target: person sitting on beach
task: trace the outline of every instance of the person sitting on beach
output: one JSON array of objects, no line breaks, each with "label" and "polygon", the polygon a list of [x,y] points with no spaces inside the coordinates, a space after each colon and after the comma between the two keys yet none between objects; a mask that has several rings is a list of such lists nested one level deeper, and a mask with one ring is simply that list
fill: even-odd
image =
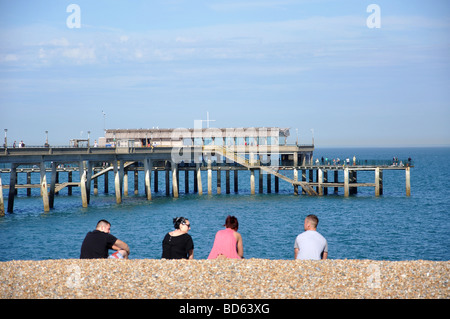
[{"label": "person sitting on beach", "polygon": [[243,244],[242,237],[237,231],[239,226],[237,218],[233,216],[228,215],[225,222],[225,230],[219,230],[216,234],[213,246],[211,251],[207,259],[223,259],[228,258],[239,259],[243,258]]},{"label": "person sitting on beach", "polygon": [[190,224],[189,220],[183,217],[177,217],[173,219],[173,222],[175,230],[166,234],[162,242],[162,259],[194,259],[194,245],[192,237],[188,233],[190,228]]},{"label": "person sitting on beach", "polygon": [[294,259],[309,260],[314,260],[327,259],[328,253],[328,247],[327,240],[316,230],[319,221],[317,216],[313,215],[309,215],[305,218],[304,225],[304,232],[297,236],[294,246]]},{"label": "person sitting on beach", "polygon": [[80,259],[108,258],[108,249],[116,250],[116,253],[110,256],[111,258],[128,259],[130,252],[129,246],[124,242],[118,239],[110,233],[111,224],[105,220],[100,220],[97,224],[95,231],[88,232],[82,244],[81,248]]}]

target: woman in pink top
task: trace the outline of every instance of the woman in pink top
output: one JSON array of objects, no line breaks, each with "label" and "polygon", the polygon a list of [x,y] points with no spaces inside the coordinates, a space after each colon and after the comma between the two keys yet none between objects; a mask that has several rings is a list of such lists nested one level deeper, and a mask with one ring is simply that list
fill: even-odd
[{"label": "woman in pink top", "polygon": [[225,225],[226,229],[218,231],[216,234],[214,243],[211,251],[207,259],[221,259],[230,258],[239,259],[243,258],[243,246],[242,239],[241,235],[237,232],[238,228],[238,221],[236,217],[228,215],[226,219]]}]

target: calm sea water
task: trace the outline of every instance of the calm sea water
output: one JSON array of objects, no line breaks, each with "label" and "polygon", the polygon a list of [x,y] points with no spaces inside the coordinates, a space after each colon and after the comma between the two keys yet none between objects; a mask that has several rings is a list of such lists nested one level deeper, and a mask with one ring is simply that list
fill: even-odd
[{"label": "calm sea water", "polygon": [[[184,174],[180,174],[180,198],[165,197],[164,176],[161,172],[159,193],[153,194],[153,201],[144,199],[143,178],[140,174],[140,195],[134,195],[132,173],[129,179],[131,195],[123,199],[123,204],[116,204],[113,185],[110,185],[110,194],[103,194],[103,179],[99,183],[99,195],[91,197],[89,208],[82,208],[78,189],[74,188],[72,197],[67,195],[67,189],[55,198],[55,208],[47,213],[43,212],[42,200],[37,189],[33,189],[31,198],[26,196],[26,190],[20,190],[15,202],[14,213],[0,218],[0,241],[2,245],[0,261],[79,258],[80,247],[86,233],[94,229],[98,220],[107,219],[112,223],[111,233],[129,244],[132,252],[130,258],[161,258],[161,241],[167,232],[172,230],[172,217],[185,216],[191,221],[191,232],[195,246],[194,255],[196,259],[206,259],[212,246],[216,231],[220,230],[228,214],[238,217],[246,258],[293,259],[294,238],[303,230],[303,222],[306,215],[313,213],[319,217],[318,231],[328,239],[330,259],[416,260],[450,260],[450,169],[449,165],[450,148],[355,148],[351,149],[316,149],[314,157],[343,158],[373,159],[413,158],[415,166],[411,171],[412,195],[405,197],[405,171],[384,171],[384,194],[376,199],[373,188],[360,188],[358,194],[345,199],[341,188],[339,194],[320,197],[293,196],[292,186],[280,180],[280,193],[266,194],[266,182],[264,177],[264,194],[250,195],[249,172],[239,172],[239,193],[225,194],[225,178],[222,176],[222,193],[211,195],[184,194]],[[371,173],[358,173],[358,182],[373,182],[375,176]],[[25,183],[25,174],[19,174],[19,183]],[[9,181],[9,174],[2,173],[3,182]],[[206,172],[203,176],[203,189],[206,190]],[[38,174],[33,174],[34,182],[38,182]],[[67,174],[61,174],[61,182],[65,180]],[[233,178],[230,188],[233,192]],[[193,177],[191,172],[191,190]]]}]

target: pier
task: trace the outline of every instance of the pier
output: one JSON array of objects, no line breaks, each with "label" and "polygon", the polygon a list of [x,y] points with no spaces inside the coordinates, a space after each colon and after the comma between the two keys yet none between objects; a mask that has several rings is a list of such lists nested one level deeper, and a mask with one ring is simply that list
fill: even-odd
[{"label": "pier", "polygon": [[[264,188],[264,175],[267,183],[266,192],[272,193],[272,178],[274,178],[274,191],[278,192],[280,179],[290,184],[295,195],[320,196],[327,195],[331,189],[335,194],[342,188],[346,197],[357,193],[359,187],[372,187],[375,191],[375,196],[383,195],[383,171],[388,170],[405,170],[406,197],[411,195],[410,174],[411,163],[407,162],[403,165],[393,165],[387,161],[355,163],[314,163],[313,153],[315,145],[286,145],[286,139],[290,130],[275,128],[227,129],[207,129],[194,130],[140,130],[139,134],[144,134],[137,138],[130,138],[134,133],[129,130],[111,130],[99,147],[82,147],[0,148],[0,214],[14,212],[14,201],[18,188],[27,189],[27,196],[30,196],[32,188],[39,188],[45,213],[54,207],[56,194],[66,188],[71,196],[73,187],[80,188],[82,207],[88,207],[92,195],[98,194],[98,178],[103,176],[105,193],[109,192],[109,172],[113,174],[116,202],[121,203],[124,196],[128,196],[128,173],[134,174],[134,193],[138,194],[139,184],[138,171],[144,171],[143,186],[147,200],[152,200],[152,193],[159,192],[158,186],[159,172],[163,171],[165,178],[165,191],[167,196],[178,197],[180,192],[179,177],[180,171],[185,173],[184,193],[189,193],[189,179],[191,174],[194,180],[194,193],[213,195],[213,175],[216,175],[216,194],[222,194],[222,176],[225,175],[225,194],[231,193],[231,173],[233,173],[233,192],[239,192],[238,175],[240,171],[250,171],[250,194],[262,193]],[[358,174],[362,171],[373,171],[373,183],[358,183]],[[207,172],[207,187],[203,191],[202,170]],[[26,184],[18,184],[18,174],[26,174]],[[39,184],[31,184],[31,174],[39,174]],[[2,173],[9,173],[9,182],[2,179]],[[8,192],[7,203],[4,203],[3,191]],[[73,180],[72,172],[78,172],[78,180]],[[59,181],[64,174],[68,175],[65,182]],[[339,181],[339,175],[341,170],[344,177]],[[127,133],[127,138],[119,136]],[[285,173],[291,171],[289,178]],[[160,139],[157,143],[156,136]]]}]

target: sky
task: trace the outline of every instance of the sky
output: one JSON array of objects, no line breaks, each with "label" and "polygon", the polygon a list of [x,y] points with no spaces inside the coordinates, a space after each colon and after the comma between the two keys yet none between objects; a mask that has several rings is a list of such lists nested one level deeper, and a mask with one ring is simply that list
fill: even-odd
[{"label": "sky", "polygon": [[313,136],[316,147],[354,147],[450,146],[450,1],[332,0],[201,0],[109,1],[59,0],[0,0],[0,127],[2,139],[7,128],[8,145],[23,140],[26,145],[44,145],[47,130],[50,145],[68,146],[71,138],[86,138],[89,130],[91,141],[103,135],[103,129],[172,128],[193,128],[195,120],[205,120],[208,111],[212,127],[290,127],[290,143],[310,144]]}]

